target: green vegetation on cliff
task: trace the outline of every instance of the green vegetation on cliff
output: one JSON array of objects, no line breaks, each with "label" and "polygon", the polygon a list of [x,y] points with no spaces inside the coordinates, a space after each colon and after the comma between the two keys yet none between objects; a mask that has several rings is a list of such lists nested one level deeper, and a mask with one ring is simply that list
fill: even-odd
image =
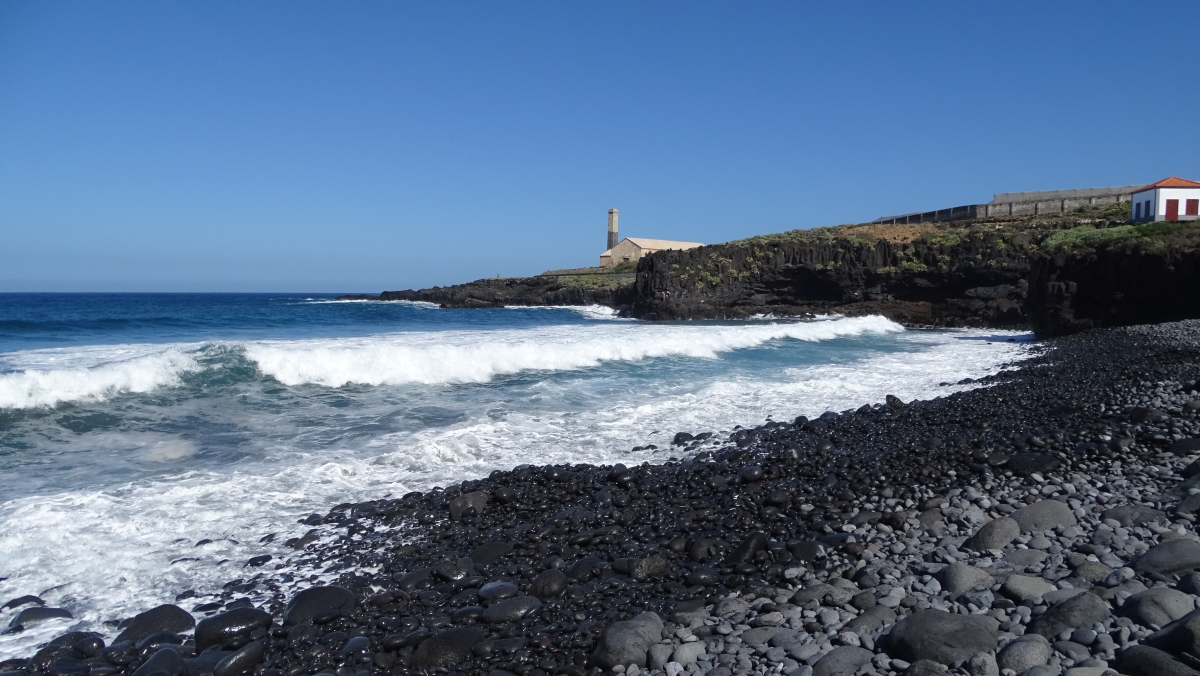
[{"label": "green vegetation on cliff", "polygon": [[1120,225],[1113,227],[1100,228],[1087,224],[1055,233],[1042,242],[1039,248],[1042,252],[1053,255],[1066,253],[1077,254],[1103,247],[1119,246],[1146,251],[1158,251],[1170,248],[1193,249],[1200,245],[1200,222],[1154,222],[1137,225]]}]

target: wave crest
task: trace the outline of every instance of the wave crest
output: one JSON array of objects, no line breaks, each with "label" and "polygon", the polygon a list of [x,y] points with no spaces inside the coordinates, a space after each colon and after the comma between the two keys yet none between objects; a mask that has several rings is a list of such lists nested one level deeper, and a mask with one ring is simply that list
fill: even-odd
[{"label": "wave crest", "polygon": [[314,384],[337,388],[349,384],[371,385],[484,383],[497,376],[532,370],[560,371],[594,367],[609,361],[635,361],[664,356],[714,358],[720,353],[756,346],[775,339],[818,341],[874,333],[903,332],[901,325],[877,316],[790,323],[742,325],[632,325],[578,326],[542,332],[502,331],[394,335],[355,339],[247,343],[246,356],[257,364],[261,372],[286,385]]},{"label": "wave crest", "polygon": [[0,374],[0,408],[13,408],[17,409],[51,407],[63,402],[99,401],[127,392],[142,393],[161,387],[179,384],[181,374],[201,369],[193,356],[177,348],[172,348],[159,353],[143,356],[123,361],[106,363],[95,366],[63,369],[27,369],[23,371]]}]

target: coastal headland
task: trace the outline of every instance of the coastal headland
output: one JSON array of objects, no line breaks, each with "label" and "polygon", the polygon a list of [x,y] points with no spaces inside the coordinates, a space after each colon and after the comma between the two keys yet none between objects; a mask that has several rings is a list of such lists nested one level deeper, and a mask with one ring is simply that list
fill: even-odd
[{"label": "coastal headland", "polygon": [[638,261],[634,273],[611,274],[599,269],[524,278],[484,279],[460,285],[342,297],[348,299],[424,301],[457,308],[515,305],[607,305],[630,317],[646,319],[739,319],[757,316],[800,317],[834,313],[850,316],[879,314],[909,326],[1033,328],[1041,338],[1096,327],[1126,325],[1200,317],[1200,297],[1185,290],[1200,288],[1197,246],[1200,242],[1200,226],[1194,222],[1129,224],[1128,202],[1100,210],[1083,210],[1062,214],[980,219],[939,223],[849,225],[787,232],[680,251],[658,251]]}]

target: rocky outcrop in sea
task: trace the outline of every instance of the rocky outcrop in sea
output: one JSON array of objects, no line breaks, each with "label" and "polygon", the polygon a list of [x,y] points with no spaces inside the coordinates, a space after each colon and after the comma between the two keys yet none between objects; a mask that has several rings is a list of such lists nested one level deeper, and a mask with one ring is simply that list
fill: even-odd
[{"label": "rocky outcrop in sea", "polygon": [[[1200,489],[1200,321],[1091,331],[1045,342],[1042,353],[966,391],[929,401],[887,401],[821,416],[774,421],[720,435],[693,429],[675,435],[678,458],[660,466],[522,466],[423,494],[345,505],[303,518],[312,531],[290,543],[296,555],[286,560],[250,559],[244,576],[217,590],[196,590],[116,625],[113,636],[77,632],[60,637],[28,658],[0,663],[4,676],[132,675],[397,676],[426,673],[538,676],[664,675],[669,676],[967,674],[974,676],[1082,676],[1200,674],[1200,540],[1195,531]],[[26,596],[12,630],[55,611]]]}]

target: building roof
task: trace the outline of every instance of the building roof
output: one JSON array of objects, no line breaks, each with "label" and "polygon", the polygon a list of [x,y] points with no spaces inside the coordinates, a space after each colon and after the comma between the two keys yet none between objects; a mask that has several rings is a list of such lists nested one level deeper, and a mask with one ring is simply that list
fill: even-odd
[{"label": "building roof", "polygon": [[703,246],[701,243],[654,239],[629,237],[625,239],[642,249],[688,249]]},{"label": "building roof", "polygon": [[1135,192],[1141,192],[1157,188],[1200,188],[1200,182],[1193,181],[1172,176],[1143,187]]}]

